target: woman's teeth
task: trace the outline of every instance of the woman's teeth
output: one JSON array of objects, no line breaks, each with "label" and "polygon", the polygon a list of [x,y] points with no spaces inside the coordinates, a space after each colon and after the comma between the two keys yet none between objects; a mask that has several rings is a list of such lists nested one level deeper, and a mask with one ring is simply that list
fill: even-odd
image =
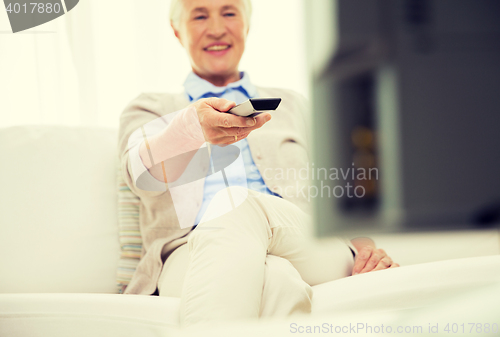
[{"label": "woman's teeth", "polygon": [[229,45],[216,45],[206,48],[207,51],[217,51],[224,50],[229,48]]}]

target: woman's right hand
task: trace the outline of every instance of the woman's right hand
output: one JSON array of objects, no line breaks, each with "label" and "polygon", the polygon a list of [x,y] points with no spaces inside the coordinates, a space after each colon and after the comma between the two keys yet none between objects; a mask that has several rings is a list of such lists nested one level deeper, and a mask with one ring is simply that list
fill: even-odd
[{"label": "woman's right hand", "polygon": [[205,141],[217,145],[228,145],[245,138],[250,134],[250,132],[261,127],[272,118],[269,113],[262,113],[254,117],[243,117],[234,115],[226,112],[236,105],[236,103],[222,98],[211,97],[198,100],[191,105],[196,109],[198,119],[202,129]]}]

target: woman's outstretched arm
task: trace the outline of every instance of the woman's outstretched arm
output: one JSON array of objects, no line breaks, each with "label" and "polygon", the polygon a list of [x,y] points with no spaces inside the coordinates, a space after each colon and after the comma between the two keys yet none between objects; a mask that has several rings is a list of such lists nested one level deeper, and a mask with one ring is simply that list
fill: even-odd
[{"label": "woman's outstretched arm", "polygon": [[[207,98],[195,102],[178,114],[164,130],[141,144],[139,151],[140,157],[144,165],[157,180],[167,182],[167,180],[175,181],[182,173],[195,153],[205,141],[217,145],[228,145],[247,137],[250,132],[260,127],[270,119],[270,114],[263,114],[255,118],[242,117],[224,113],[234,106],[234,102],[219,98]],[[167,159],[173,159],[172,164],[166,167],[159,165]]]}]

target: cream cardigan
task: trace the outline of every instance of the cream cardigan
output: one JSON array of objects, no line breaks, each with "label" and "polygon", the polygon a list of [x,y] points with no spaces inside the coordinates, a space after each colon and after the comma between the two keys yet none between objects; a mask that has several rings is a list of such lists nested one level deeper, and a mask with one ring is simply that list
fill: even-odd
[{"label": "cream cardigan", "polygon": [[[124,180],[132,191],[140,198],[140,228],[143,244],[141,259],[130,283],[124,293],[150,295],[155,292],[159,276],[165,260],[175,249],[186,242],[193,227],[181,228],[173,205],[172,196],[176,198],[184,198],[183,202],[187,209],[192,209],[191,215],[193,224],[203,199],[204,178],[176,189],[175,193],[170,191],[146,191],[135,187],[128,151],[128,139],[137,129],[161,116],[180,110],[188,106],[189,102],[183,94],[145,93],[130,102],[121,115],[119,133],[119,158]],[[306,179],[294,179],[294,174],[285,174],[308,167],[309,156],[307,102],[302,96],[290,90],[265,88],[257,87],[259,97],[279,97],[283,99],[277,110],[272,112],[272,119],[262,127],[250,133],[247,139],[254,161],[259,169],[267,186],[274,192],[295,204],[306,212],[311,213],[306,192],[310,182]]]}]

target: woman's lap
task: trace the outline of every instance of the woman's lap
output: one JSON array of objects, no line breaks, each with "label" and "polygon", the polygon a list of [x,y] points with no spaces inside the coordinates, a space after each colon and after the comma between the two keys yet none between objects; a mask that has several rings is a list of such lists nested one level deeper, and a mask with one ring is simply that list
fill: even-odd
[{"label": "woman's lap", "polygon": [[[352,254],[343,239],[326,246],[319,246],[312,242],[310,217],[289,201],[240,188],[231,188],[220,192],[214,198],[200,224],[190,234],[187,245],[180,246],[167,260],[161,275],[159,287],[161,296],[181,296],[181,317],[189,317],[190,323],[223,316],[238,318],[258,316],[261,303],[266,257],[270,254],[288,260],[302,278],[306,286],[298,287],[303,294],[301,300],[306,301],[308,286],[348,276],[353,264]],[[212,308],[203,311],[203,306]]]},{"label": "woman's lap", "polygon": [[189,259],[188,253],[189,253],[187,244],[183,244],[174,250],[168,257],[163,266],[158,282],[159,296],[176,297],[180,297]]},{"label": "woman's lap", "polygon": [[[261,303],[259,313],[259,317],[283,317],[295,314],[311,313],[312,303],[312,287],[303,281],[296,269],[285,259],[267,253],[265,264],[265,277]],[[189,253],[187,244],[184,244],[175,250],[166,261],[158,281],[159,295],[169,297],[181,297],[185,277],[189,260]]]},{"label": "woman's lap", "polygon": [[[296,259],[293,263],[299,270],[302,276],[310,285],[314,285],[338,279],[349,275],[353,265],[352,256],[343,239],[339,238],[331,238],[325,244],[312,239],[312,225],[310,216],[305,213],[292,203],[278,197],[265,195],[249,190],[248,197],[256,197],[263,203],[270,204],[278,208],[268,218],[272,219],[270,236],[276,239],[269,241],[267,252],[273,255],[280,256],[285,258],[302,253],[290,248],[289,245],[308,245],[308,258]],[[180,293],[187,268],[189,250],[188,245],[184,244],[176,249],[165,262],[158,283],[159,291],[163,285],[161,281],[165,280],[167,285],[163,287],[164,296],[180,297]],[[317,265],[328,256],[330,256],[332,268],[328,269],[321,268]],[[313,269],[322,271],[320,275],[314,275]],[[279,232],[286,231],[288,235],[275,235]],[[293,231],[295,240],[291,241],[291,231]],[[194,230],[212,230],[204,228]],[[233,192],[233,199],[237,198]],[[297,225],[302,226],[299,230]],[[284,243],[283,238],[288,242]],[[214,214],[210,215],[215,218]]]}]

